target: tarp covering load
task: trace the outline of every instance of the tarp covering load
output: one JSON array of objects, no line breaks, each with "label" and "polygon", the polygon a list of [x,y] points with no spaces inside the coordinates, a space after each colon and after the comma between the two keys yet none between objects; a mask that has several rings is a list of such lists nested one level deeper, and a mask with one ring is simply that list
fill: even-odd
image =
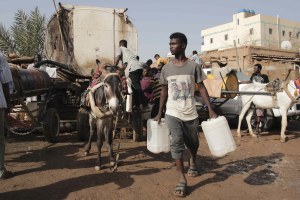
[{"label": "tarp covering load", "polygon": [[126,14],[127,9],[102,8],[96,7],[65,5],[60,5],[58,12],[52,16],[47,27],[47,31],[45,43],[45,51],[44,53],[48,60],[51,60],[69,65],[79,74],[85,76],[91,75],[92,69],[96,67],[95,60],[98,59],[103,63],[109,63],[113,64],[119,44],[120,39],[124,39],[128,41],[128,46],[133,52],[137,54],[137,31],[129,19]]}]

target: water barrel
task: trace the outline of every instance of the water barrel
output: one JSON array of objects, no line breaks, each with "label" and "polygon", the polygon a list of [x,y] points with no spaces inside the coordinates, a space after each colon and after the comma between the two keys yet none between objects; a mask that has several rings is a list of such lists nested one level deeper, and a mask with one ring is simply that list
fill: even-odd
[{"label": "water barrel", "polygon": [[211,154],[215,156],[220,157],[224,156],[230,152],[234,151],[236,149],[236,145],[234,140],[232,136],[232,134],[227,121],[225,117],[223,116],[219,116],[218,118],[214,119],[210,119],[201,123],[201,126],[208,144]]},{"label": "water barrel", "polygon": [[28,72],[31,77],[32,75],[33,81],[35,84],[34,89],[40,89],[44,87],[44,83],[43,78],[40,74],[41,74],[41,72],[37,70],[32,69],[28,69]]},{"label": "water barrel", "polygon": [[20,96],[22,91],[21,83],[19,77],[18,71],[19,71],[18,67],[14,65],[10,65],[10,68],[13,79],[14,85],[15,94],[18,96]]},{"label": "water barrel", "polygon": [[160,124],[156,123],[158,122],[152,119],[148,119],[147,124],[147,148],[150,152],[155,153],[159,153],[164,152],[166,153],[170,151],[170,141],[169,130],[166,123],[165,124],[164,119],[162,119]]},{"label": "water barrel", "polygon": [[45,93],[45,90],[42,89],[50,88],[52,84],[51,79],[47,73],[43,71],[36,69],[21,69],[15,66],[11,66],[10,68],[12,73],[16,94],[17,95],[24,96],[24,94],[28,94],[28,96],[36,96]]},{"label": "water barrel", "polygon": [[[239,86],[237,76],[234,74],[230,74],[223,78],[223,81],[225,82],[222,86],[222,90],[231,91],[237,91],[239,90]],[[231,99],[236,97],[237,95],[237,93],[233,93],[231,94],[224,94],[220,97],[225,98],[231,98]]]}]

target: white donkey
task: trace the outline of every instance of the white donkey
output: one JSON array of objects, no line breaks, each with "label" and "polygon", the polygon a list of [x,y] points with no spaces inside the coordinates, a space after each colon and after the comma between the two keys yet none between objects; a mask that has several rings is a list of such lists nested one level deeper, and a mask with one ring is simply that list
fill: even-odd
[{"label": "white donkey", "polygon": [[[250,122],[254,109],[251,105],[253,104],[258,107],[264,109],[274,108],[278,107],[282,115],[281,126],[281,132],[280,141],[285,143],[286,139],[285,131],[287,126],[287,110],[295,103],[296,103],[299,96],[293,80],[283,82],[283,91],[277,92],[274,94],[277,96],[257,95],[258,94],[253,95],[241,94],[242,108],[241,112],[239,116],[239,120],[237,132],[237,137],[241,137],[240,129],[242,120],[247,112],[248,111],[246,118],[248,128],[249,132],[252,137],[257,137],[253,132]],[[240,91],[251,92],[265,92],[265,88],[267,84],[255,83],[250,83],[240,88]]]}]

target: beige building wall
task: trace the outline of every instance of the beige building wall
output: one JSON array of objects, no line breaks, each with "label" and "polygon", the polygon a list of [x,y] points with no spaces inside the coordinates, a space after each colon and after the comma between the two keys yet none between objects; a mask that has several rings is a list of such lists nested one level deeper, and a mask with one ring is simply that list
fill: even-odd
[{"label": "beige building wall", "polygon": [[279,79],[284,80],[288,73],[290,69],[294,69],[295,63],[299,63],[300,61],[298,52],[294,51],[278,49],[272,49],[263,47],[251,46],[244,46],[242,47],[232,48],[216,51],[205,52],[201,54],[201,58],[204,64],[205,63],[204,67],[209,67],[212,65],[217,65],[216,60],[227,64],[227,66],[238,70],[243,72],[250,77],[253,72],[253,68],[254,64],[259,63],[263,66],[262,72],[268,75],[270,80]]},{"label": "beige building wall", "polygon": [[289,20],[247,12],[241,12],[233,15],[232,22],[206,29],[201,31],[201,35],[203,39],[203,43],[201,47],[202,52],[207,51],[213,51],[231,48],[235,46],[239,47],[247,45],[250,46],[260,46],[270,48],[280,48],[283,41],[289,41],[293,46],[289,50],[300,50],[300,22],[294,22]]}]

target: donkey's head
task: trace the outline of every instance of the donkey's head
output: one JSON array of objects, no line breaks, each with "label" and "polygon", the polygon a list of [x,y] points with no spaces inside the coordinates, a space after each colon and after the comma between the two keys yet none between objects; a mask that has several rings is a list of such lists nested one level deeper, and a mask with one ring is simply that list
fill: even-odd
[{"label": "donkey's head", "polygon": [[116,114],[119,106],[119,104],[121,101],[122,96],[121,95],[121,81],[118,73],[117,72],[117,68],[114,66],[105,66],[105,69],[103,73],[104,75],[105,73],[105,77],[103,81],[104,86],[103,90],[105,95],[106,101],[110,110],[113,114]]}]

